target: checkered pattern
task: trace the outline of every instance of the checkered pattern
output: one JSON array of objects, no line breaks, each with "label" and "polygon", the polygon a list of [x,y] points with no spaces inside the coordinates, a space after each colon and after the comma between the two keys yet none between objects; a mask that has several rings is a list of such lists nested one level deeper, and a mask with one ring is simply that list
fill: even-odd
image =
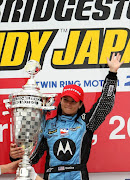
[{"label": "checkered pattern", "polygon": [[32,144],[36,142],[39,131],[40,125],[40,121],[42,117],[42,115],[41,110],[32,108],[15,108],[13,111],[14,128],[14,132],[17,145],[19,146],[24,145],[26,149],[27,148],[31,146],[32,146]]}]

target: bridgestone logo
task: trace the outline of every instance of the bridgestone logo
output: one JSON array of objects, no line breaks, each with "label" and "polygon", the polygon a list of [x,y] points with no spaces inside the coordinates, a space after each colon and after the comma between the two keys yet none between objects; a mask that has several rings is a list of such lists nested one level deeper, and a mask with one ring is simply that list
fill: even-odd
[{"label": "bridgestone logo", "polygon": [[70,88],[67,89],[64,89],[64,93],[66,91],[73,91],[80,95],[82,94],[78,91],[74,89]]},{"label": "bridgestone logo", "polygon": [[[78,21],[83,21],[81,20],[89,21],[90,19],[95,20],[106,20],[111,18],[111,20],[119,20],[123,17],[122,16],[126,19],[130,19],[130,11],[129,4],[128,0],[116,0],[110,1],[96,0],[90,3],[86,0],[78,0],[74,1],[70,0],[66,1],[60,0],[39,0],[35,1],[33,0],[29,1],[17,0],[3,0],[5,1],[0,1],[0,7],[2,7],[1,16],[1,22],[31,22],[29,21],[35,22],[48,21],[53,18],[57,21],[71,21],[73,17],[75,19]],[[90,12],[92,13],[83,13],[86,11]],[[119,1],[116,4],[115,1]],[[121,11],[124,9],[125,7],[125,11]],[[101,13],[97,12],[101,10]]]}]

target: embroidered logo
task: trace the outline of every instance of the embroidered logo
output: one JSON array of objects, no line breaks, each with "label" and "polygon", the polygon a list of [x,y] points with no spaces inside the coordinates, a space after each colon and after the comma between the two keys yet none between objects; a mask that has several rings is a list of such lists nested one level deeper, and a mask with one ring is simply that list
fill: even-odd
[{"label": "embroidered logo", "polygon": [[54,145],[53,150],[54,154],[58,160],[65,161],[67,161],[71,159],[75,153],[76,149],[75,143],[71,140],[67,138],[64,138],[57,140]]},{"label": "embroidered logo", "polygon": [[48,134],[52,134],[57,132],[57,129],[53,130],[49,130],[48,133]]},{"label": "embroidered logo", "polygon": [[67,127],[66,129],[64,128],[62,129],[60,129],[60,133],[63,137],[64,136],[69,134],[69,129]]}]

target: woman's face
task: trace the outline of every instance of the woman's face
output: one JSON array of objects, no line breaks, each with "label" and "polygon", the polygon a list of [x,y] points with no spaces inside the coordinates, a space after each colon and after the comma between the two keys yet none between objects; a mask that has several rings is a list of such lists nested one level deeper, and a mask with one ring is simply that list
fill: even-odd
[{"label": "woman's face", "polygon": [[82,105],[82,103],[80,102],[73,101],[75,100],[69,96],[64,96],[63,98],[62,96],[61,103],[61,107],[63,116],[64,115],[68,115],[72,116],[76,114],[79,108],[80,109]]}]

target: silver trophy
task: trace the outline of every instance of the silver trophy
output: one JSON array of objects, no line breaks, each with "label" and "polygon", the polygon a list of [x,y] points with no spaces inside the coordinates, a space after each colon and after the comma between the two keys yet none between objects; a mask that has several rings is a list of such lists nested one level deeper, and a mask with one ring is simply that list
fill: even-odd
[{"label": "silver trophy", "polygon": [[[30,74],[30,78],[24,86],[23,86],[21,91],[13,94],[9,95],[9,99],[4,100],[5,105],[7,109],[10,108],[12,113],[13,125],[13,133],[15,141],[18,147],[22,147],[23,148],[25,152],[23,156],[22,161],[19,165],[16,175],[16,180],[31,180],[30,176],[30,172],[31,166],[29,162],[29,157],[36,144],[40,130],[40,126],[43,112],[43,110],[54,110],[56,107],[52,105],[54,101],[56,94],[42,94],[34,79],[34,76],[39,72],[41,68],[40,64],[37,61],[33,60],[29,60],[25,66],[25,70]],[[2,113],[4,115],[8,114],[8,110]]]}]

